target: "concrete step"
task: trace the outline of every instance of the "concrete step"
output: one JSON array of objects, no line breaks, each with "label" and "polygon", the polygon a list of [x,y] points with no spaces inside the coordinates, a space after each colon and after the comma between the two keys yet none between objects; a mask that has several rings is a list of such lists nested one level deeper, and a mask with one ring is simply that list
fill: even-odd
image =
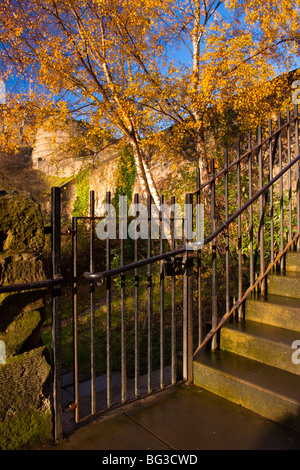
[{"label": "concrete step", "polygon": [[295,340],[300,339],[299,334],[294,331],[260,323],[251,321],[239,322],[230,323],[222,328],[220,336],[220,348],[227,351],[237,354],[273,367],[277,367],[293,374],[300,375],[300,366],[293,363],[292,358],[294,351],[292,344]]},{"label": "concrete step", "polygon": [[286,271],[291,272],[300,272],[300,253],[296,251],[291,251],[286,253],[285,266]]},{"label": "concrete step", "polygon": [[292,298],[276,295],[268,295],[267,298],[260,297],[256,298],[248,298],[245,304],[245,315],[246,321],[249,320],[258,322],[282,328],[286,328],[287,324],[289,329],[295,331],[300,332],[300,299]]},{"label": "concrete step", "polygon": [[293,374],[223,350],[219,350],[215,352],[207,351],[202,353],[194,360],[194,383],[199,386],[234,403],[238,404],[273,421],[300,432],[300,376]]},{"label": "concrete step", "polygon": [[270,274],[268,277],[268,294],[273,295],[279,295],[287,297],[295,298],[300,299],[300,272],[294,272],[290,271],[282,274],[278,273],[274,274]]}]

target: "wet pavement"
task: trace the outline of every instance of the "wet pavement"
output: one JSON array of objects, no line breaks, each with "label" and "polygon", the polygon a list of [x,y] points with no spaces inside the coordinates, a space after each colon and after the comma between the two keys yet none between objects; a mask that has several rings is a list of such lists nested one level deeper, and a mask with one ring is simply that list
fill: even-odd
[{"label": "wet pavement", "polygon": [[50,450],[99,450],[103,451],[112,450],[116,451],[151,450],[156,451],[195,450],[300,450],[300,434],[281,425],[275,423],[198,387],[187,387],[183,385],[178,385],[133,404],[124,406],[84,426],[72,433],[62,442],[51,447]]}]

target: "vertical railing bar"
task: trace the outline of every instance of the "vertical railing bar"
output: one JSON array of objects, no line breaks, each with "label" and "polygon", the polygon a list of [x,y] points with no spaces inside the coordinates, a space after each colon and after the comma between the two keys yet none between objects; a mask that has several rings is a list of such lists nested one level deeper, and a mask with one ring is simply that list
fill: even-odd
[{"label": "vertical railing bar", "polygon": [[[184,262],[183,287],[183,379],[187,385],[191,385],[193,378],[193,321],[192,317],[193,305],[193,295],[192,297],[193,289],[193,267],[192,263],[193,259],[193,253],[187,249],[184,254],[183,260]],[[185,195],[184,227],[184,240],[185,244],[192,240],[192,236],[189,232],[190,228],[193,227],[193,212],[192,208],[193,202],[193,195],[189,193]]]},{"label": "vertical railing bar", "polygon": [[[283,251],[284,245],[284,217],[283,196],[283,177],[280,177],[280,250]],[[283,170],[282,169],[282,137],[281,132],[280,130],[279,136],[279,171]],[[282,256],[280,263],[280,270],[283,271],[284,267],[284,259]],[[281,127],[281,115],[279,111],[278,116],[278,128],[280,129]]]},{"label": "vertical railing bar", "polygon": [[[197,299],[198,321],[198,345],[200,345],[204,336],[203,327],[202,301],[201,290],[201,250],[197,250]],[[200,168],[197,168],[197,189],[199,188],[201,183],[201,179]],[[198,191],[197,196],[197,204],[200,205],[201,203],[201,196],[200,191]]]},{"label": "vertical railing bar", "polygon": [[[175,284],[176,278],[174,273],[172,273],[171,280],[171,383],[174,384],[176,383],[176,368],[177,364],[176,357],[176,321]],[[172,210],[170,215],[171,221],[171,249],[175,251],[175,219],[176,215],[175,211],[175,197],[173,195],[171,198],[171,206],[174,210]]]},{"label": "vertical railing bar", "polygon": [[[297,204],[296,202],[297,210],[297,232],[299,232],[300,230],[300,189],[299,185],[300,183],[299,177],[300,179],[300,162],[298,161],[296,165],[296,192]],[[298,156],[299,152],[299,127],[298,110],[298,106],[296,103],[294,106],[294,116],[296,117],[295,122],[295,156]],[[297,247],[299,250],[300,246],[300,242],[299,237],[297,243]]]},{"label": "vertical railing bar", "polygon": [[[61,319],[61,284],[52,286],[52,345],[53,375],[52,389],[53,399],[54,423],[54,440],[57,442],[61,440],[63,436],[62,409],[62,372]],[[61,278],[61,218],[60,195],[60,187],[53,187],[51,190],[51,247],[52,271],[53,279]]]},{"label": "vertical railing bar", "polygon": [[[106,343],[107,365],[107,409],[111,408],[112,402],[111,387],[112,389],[111,378],[111,369],[112,365],[111,352],[111,277],[107,277],[106,280]],[[109,236],[107,236],[106,241],[106,268],[108,271],[111,267],[111,241]],[[111,193],[108,191],[106,194],[107,216],[110,224],[110,219],[112,216],[110,209],[111,201]]]},{"label": "vertical railing bar", "polygon": [[[164,281],[164,262],[162,259],[160,262],[160,388],[163,389],[165,385],[164,368],[164,325],[165,321],[164,314],[164,288],[165,290]],[[164,235],[163,218],[162,207],[164,203],[164,197],[162,194],[160,197],[160,254],[164,253],[164,246],[163,239]]]},{"label": "vertical railing bar", "polygon": [[[187,384],[191,384],[193,380],[193,252],[190,252],[187,257],[188,263],[187,269],[188,273],[188,290],[187,294],[188,300],[188,379]],[[193,231],[193,195],[189,193],[188,198],[188,203],[192,209],[190,211],[191,215],[191,231]],[[193,236],[191,233],[191,241],[193,240]]]},{"label": "vertical railing bar", "polygon": [[[264,196],[262,195],[259,199],[259,210],[260,214],[259,227],[259,233],[260,255],[260,275],[263,275],[265,271],[265,255],[264,232]],[[263,170],[262,147],[262,130],[260,126],[258,128],[258,143],[259,147],[258,152],[259,176],[259,189],[263,188]],[[264,279],[261,284],[261,294],[264,296],[266,293],[266,285]]]},{"label": "vertical railing bar", "polygon": [[72,284],[73,314],[73,344],[74,380],[74,400],[75,402],[74,417],[76,424],[79,420],[79,394],[78,371],[78,329],[77,306],[77,296],[78,292],[77,279],[77,218],[72,216]]},{"label": "vertical railing bar", "polygon": [[[225,233],[225,242],[226,246],[225,247],[225,271],[226,281],[225,279],[226,287],[226,312],[229,312],[230,308],[230,287],[229,264],[229,226]],[[228,196],[228,153],[225,149],[224,156],[224,165],[225,171],[225,182],[224,180],[225,188],[225,220],[229,219]]]},{"label": "vertical railing bar", "polygon": [[[148,293],[147,306],[148,320],[148,348],[147,352],[148,360],[148,375],[147,379],[148,393],[150,394],[152,391],[152,327],[153,305],[153,301],[152,278],[151,265],[152,264],[148,263],[147,268],[148,287],[147,285]],[[148,219],[148,229],[147,252],[147,257],[150,258],[152,250],[151,235],[151,207],[152,199],[150,195],[147,197]]]},{"label": "vertical railing bar", "polygon": [[[241,215],[239,215],[238,220],[238,300],[242,299],[242,240],[241,219]],[[237,164],[237,199],[238,211],[241,207],[241,165],[239,161]],[[240,157],[240,143],[238,140],[236,149],[237,155],[237,161]],[[240,322],[242,319],[242,307],[240,306],[238,310],[238,318]]]},{"label": "vertical railing bar", "polygon": [[[92,283],[90,283],[90,324],[91,346],[91,412],[92,414],[96,413],[96,382],[95,359],[95,285]],[[94,245],[94,222],[95,212],[94,195],[94,191],[90,191],[90,271],[91,273],[95,272]]]},{"label": "vertical railing bar", "polygon": [[[252,287],[254,284],[254,267],[253,246],[253,208],[252,203],[249,207],[249,223],[250,231],[249,229],[250,247],[250,286]],[[248,137],[248,149],[249,153],[248,162],[249,184],[249,201],[252,197],[252,152],[250,152],[251,146],[251,136],[249,132]]]},{"label": "vertical railing bar", "polygon": [[[216,329],[217,325],[217,301],[216,294],[217,296],[216,287],[216,278],[217,274],[216,269],[216,244],[215,239],[212,242],[212,329]],[[215,164],[214,159],[210,160],[211,186],[211,229],[212,233],[216,230],[215,216],[215,182],[214,178],[215,172]],[[215,334],[212,340],[211,349],[214,351],[217,347],[217,339]]]},{"label": "vertical railing bar", "polygon": [[[274,207],[273,188],[273,184],[270,188],[270,242],[270,262],[273,263],[274,261]],[[271,180],[273,177],[273,163],[272,142],[272,137],[271,139],[272,131],[272,121],[270,118],[269,123],[269,172],[270,174],[269,179]]]},{"label": "vertical railing bar", "polygon": [[[140,393],[139,388],[139,360],[140,362],[139,353],[139,295],[139,272],[137,267],[134,271],[135,281],[135,302],[134,311],[135,333],[135,391],[135,397],[138,398]],[[138,240],[137,235],[134,241],[134,262],[138,261]],[[139,200],[139,195],[135,193],[134,198],[134,203],[138,208]],[[137,211],[137,217],[139,212]]]},{"label": "vertical railing bar", "polygon": [[[126,298],[126,278],[124,273],[121,273],[121,397],[122,403],[125,403],[127,399],[127,383],[126,376],[127,378],[126,357],[126,310],[125,306]],[[120,221],[122,225],[122,228],[120,228],[120,265],[123,266],[125,265],[125,235],[122,231],[128,226],[124,227],[124,221],[126,224],[126,213],[124,213],[128,207],[124,207],[123,203],[125,195],[126,194],[122,193],[122,204],[119,204],[120,217]]]},{"label": "vertical railing bar", "polygon": [[[182,281],[182,310],[183,308],[182,325],[183,357],[183,380],[187,382],[188,374],[188,347],[187,336],[188,338],[187,329],[187,314],[188,310],[187,295],[187,272],[186,267],[187,255],[186,251],[183,256],[184,270]],[[182,223],[183,221],[183,242],[186,243],[185,225],[186,223],[185,219],[186,217],[186,212],[184,212],[183,218]],[[187,198],[187,195],[184,197]],[[186,198],[185,201],[186,204]]]},{"label": "vertical railing bar", "polygon": [[[292,171],[293,170],[289,169],[288,176],[288,189],[289,211],[289,236],[288,241],[290,242],[291,241],[293,236],[292,221]],[[291,161],[291,145],[290,124],[290,111],[288,107],[287,110],[287,143],[288,163],[292,162]]]}]

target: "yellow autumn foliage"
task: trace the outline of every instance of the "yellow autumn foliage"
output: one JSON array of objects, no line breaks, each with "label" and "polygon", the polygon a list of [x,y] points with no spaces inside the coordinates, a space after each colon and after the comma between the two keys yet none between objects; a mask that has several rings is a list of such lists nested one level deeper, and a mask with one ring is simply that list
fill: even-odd
[{"label": "yellow autumn foliage", "polygon": [[[104,134],[123,139],[133,147],[136,169],[144,191],[152,194],[157,204],[159,199],[145,152],[146,148],[156,146],[156,155],[166,154],[175,161],[188,142],[194,150],[194,157],[198,159],[203,180],[207,175],[207,161],[210,156],[206,129],[224,130],[232,116],[239,121],[238,133],[254,127],[274,109],[287,105],[289,97],[285,79],[280,82],[280,74],[296,67],[296,59],[299,53],[299,0],[276,2],[272,0],[265,2],[254,0],[134,0],[3,0],[0,5],[0,70],[3,79],[9,83],[19,77],[20,88],[17,93],[10,93],[6,110],[2,111],[6,124],[6,130],[0,138],[0,145],[5,148],[19,144],[14,131],[17,122],[25,122],[28,136],[23,133],[22,139],[29,141],[34,130],[46,121],[50,125],[61,125],[71,119],[82,119],[88,123],[89,130],[79,144],[91,148],[90,140]],[[163,132],[171,126],[171,131]]]}]

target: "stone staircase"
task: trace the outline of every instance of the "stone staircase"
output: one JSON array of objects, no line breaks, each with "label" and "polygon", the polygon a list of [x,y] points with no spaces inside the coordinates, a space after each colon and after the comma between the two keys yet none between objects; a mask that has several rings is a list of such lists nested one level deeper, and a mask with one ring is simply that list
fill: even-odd
[{"label": "stone staircase", "polygon": [[292,347],[293,342],[300,339],[300,252],[288,252],[286,256],[284,274],[275,273],[268,276],[268,299],[254,298],[247,299],[245,307],[245,321],[239,322],[232,320],[220,330],[220,348],[214,352],[207,349],[200,353],[194,362],[193,369],[195,384],[265,417],[300,432],[300,364],[294,364],[291,357],[295,351]]}]

